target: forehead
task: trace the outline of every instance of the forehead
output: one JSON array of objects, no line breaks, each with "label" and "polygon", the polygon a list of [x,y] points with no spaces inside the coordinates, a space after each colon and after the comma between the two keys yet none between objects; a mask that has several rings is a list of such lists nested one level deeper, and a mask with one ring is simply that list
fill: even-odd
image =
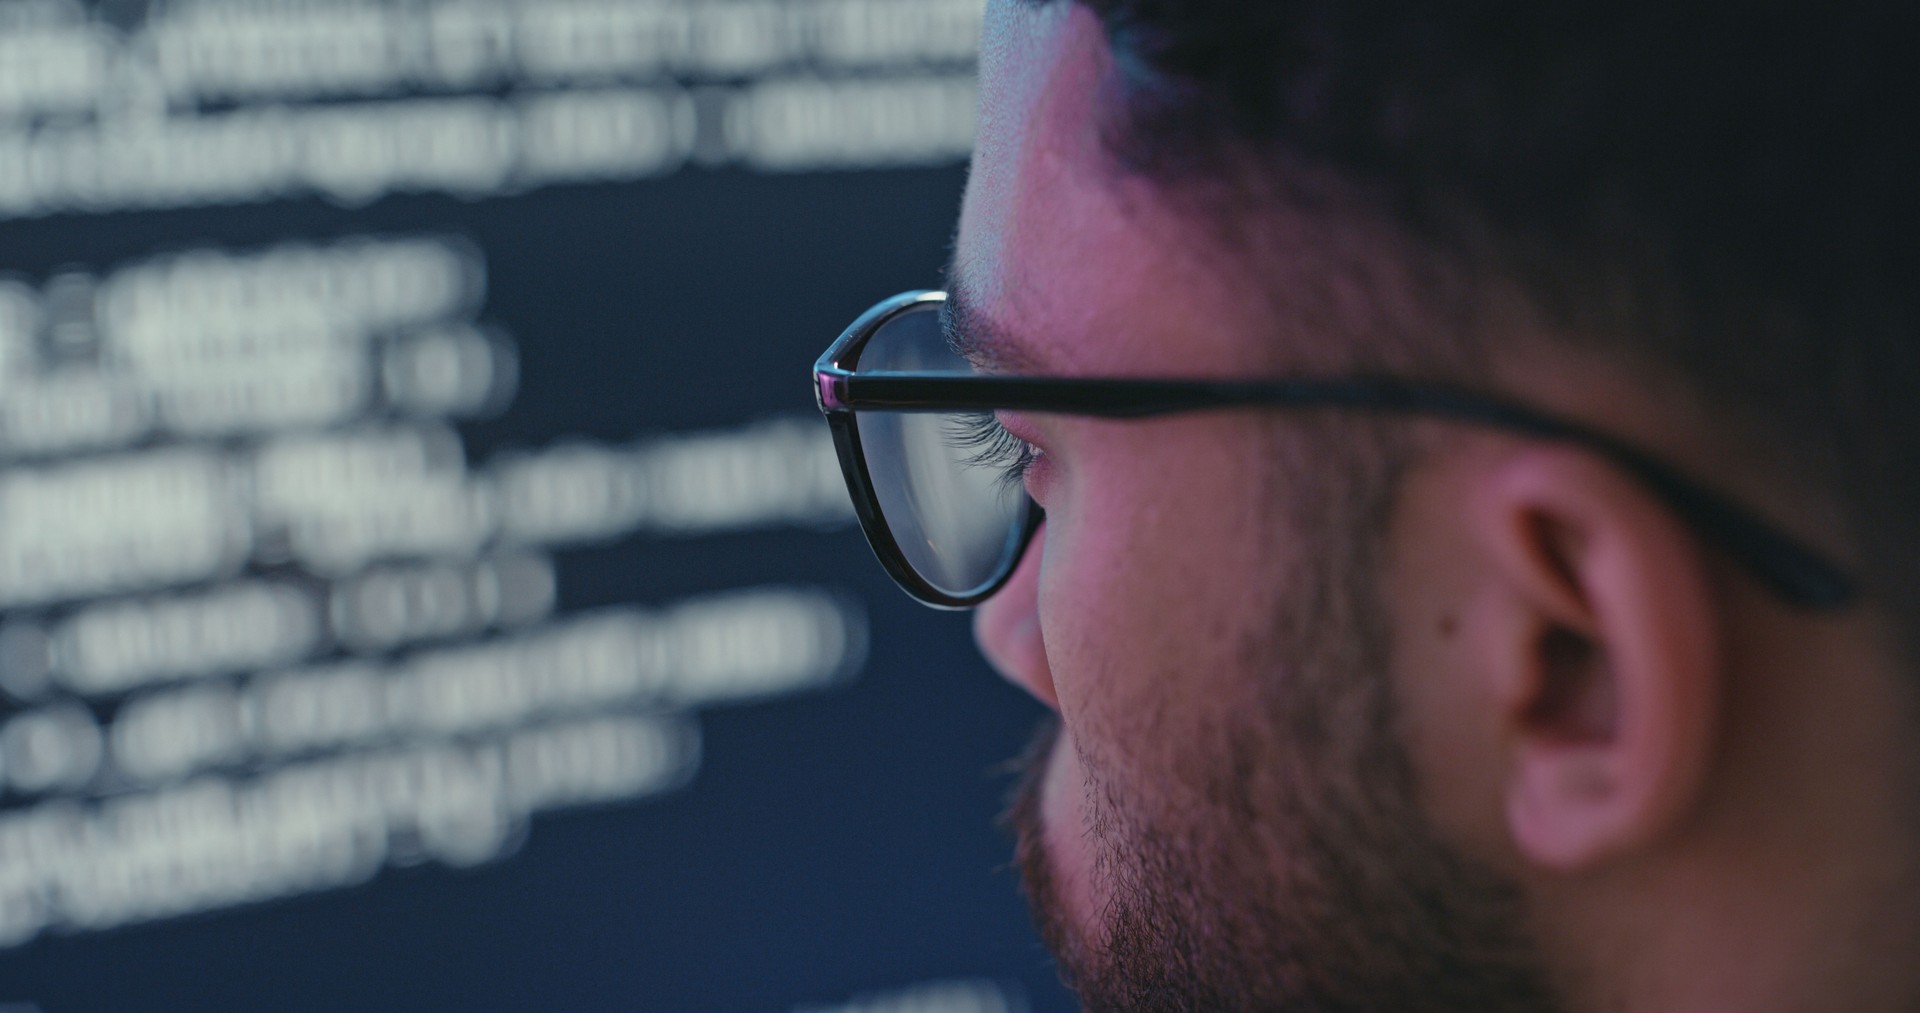
[{"label": "forehead", "polygon": [[1119,170],[1103,146],[1103,129],[1111,120],[1108,52],[1099,22],[1078,4],[991,0],[983,38],[981,126],[950,279],[975,314],[1018,343],[1024,359],[1067,374],[1158,375],[1246,372],[1270,367],[1271,343],[1260,339],[1266,309],[1206,221],[1175,206],[1159,188]]}]

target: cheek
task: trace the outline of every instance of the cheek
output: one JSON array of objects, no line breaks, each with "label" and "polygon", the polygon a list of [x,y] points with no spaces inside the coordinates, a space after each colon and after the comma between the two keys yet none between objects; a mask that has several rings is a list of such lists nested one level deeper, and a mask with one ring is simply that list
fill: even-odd
[{"label": "cheek", "polygon": [[1040,578],[1038,607],[1050,664],[1055,672],[1055,690],[1066,727],[1098,750],[1104,739],[1126,732],[1124,715],[1158,714],[1151,677],[1178,638],[1171,631],[1184,621],[1175,604],[1162,598],[1162,567],[1154,552],[1156,539],[1143,539],[1136,495],[1110,484],[1088,483],[1078,488],[1066,508],[1050,515],[1048,549]]},{"label": "cheek", "polygon": [[1213,711],[1248,691],[1241,653],[1251,630],[1260,626],[1271,599],[1268,544],[1273,537],[1246,448],[1257,441],[1222,432],[1223,425],[1157,423],[1135,427],[1108,423],[1104,442],[1088,438],[1068,480],[1059,483],[1048,527],[1048,547],[1040,579],[1039,610],[1055,686],[1066,725],[1116,770],[1151,768],[1155,746],[1213,719]]},{"label": "cheek", "polygon": [[[1259,649],[1269,647],[1286,567],[1275,564],[1278,527],[1259,472],[1259,439],[1220,425],[1155,425],[1118,430],[1110,447],[1091,439],[1078,441],[1051,494],[1046,549],[1038,582],[1038,609],[1063,728],[1043,781],[1041,815],[1060,902],[1083,930],[1097,926],[1110,896],[1097,868],[1125,869],[1140,859],[1142,840],[1217,840],[1224,851],[1214,858],[1240,866],[1273,850],[1248,836],[1233,798],[1282,798],[1264,779],[1278,777],[1279,754],[1246,752],[1265,723],[1264,679],[1272,674]],[[1260,761],[1252,770],[1236,762],[1252,756]]]}]

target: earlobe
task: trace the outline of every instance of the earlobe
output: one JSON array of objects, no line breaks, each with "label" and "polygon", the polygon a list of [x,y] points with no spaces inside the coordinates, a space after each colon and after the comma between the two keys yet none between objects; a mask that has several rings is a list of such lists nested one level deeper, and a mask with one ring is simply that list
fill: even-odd
[{"label": "earlobe", "polygon": [[1719,696],[1719,629],[1704,549],[1681,522],[1629,477],[1575,449],[1535,447],[1505,460],[1491,471],[1476,503],[1478,530],[1496,572],[1502,619],[1489,663],[1501,708],[1507,766],[1506,809],[1509,832],[1519,853],[1539,866],[1566,871],[1591,869],[1644,847],[1679,826],[1697,803],[1710,766]]}]

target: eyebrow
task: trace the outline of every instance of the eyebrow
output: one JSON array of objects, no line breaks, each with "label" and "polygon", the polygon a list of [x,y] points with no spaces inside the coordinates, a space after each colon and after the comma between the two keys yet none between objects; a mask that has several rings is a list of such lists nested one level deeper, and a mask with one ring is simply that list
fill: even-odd
[{"label": "eyebrow", "polygon": [[1018,337],[983,312],[956,268],[950,265],[946,272],[947,298],[941,311],[941,325],[945,338],[954,351],[982,371],[1020,375],[1043,374],[1038,359]]}]

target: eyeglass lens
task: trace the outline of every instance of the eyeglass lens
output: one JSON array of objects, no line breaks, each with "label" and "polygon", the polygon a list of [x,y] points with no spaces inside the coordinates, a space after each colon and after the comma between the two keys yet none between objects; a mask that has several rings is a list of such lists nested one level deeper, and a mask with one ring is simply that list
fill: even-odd
[{"label": "eyeglass lens", "polygon": [[[991,456],[992,413],[909,413],[863,410],[855,415],[863,455],[880,511],[901,557],[920,578],[944,595],[965,599],[989,589],[1015,565],[1032,506],[1023,489]],[[895,372],[973,374],[973,367],[949,346],[941,325],[937,304],[923,304],[904,311],[881,324],[866,342],[853,369],[856,373]]]}]

